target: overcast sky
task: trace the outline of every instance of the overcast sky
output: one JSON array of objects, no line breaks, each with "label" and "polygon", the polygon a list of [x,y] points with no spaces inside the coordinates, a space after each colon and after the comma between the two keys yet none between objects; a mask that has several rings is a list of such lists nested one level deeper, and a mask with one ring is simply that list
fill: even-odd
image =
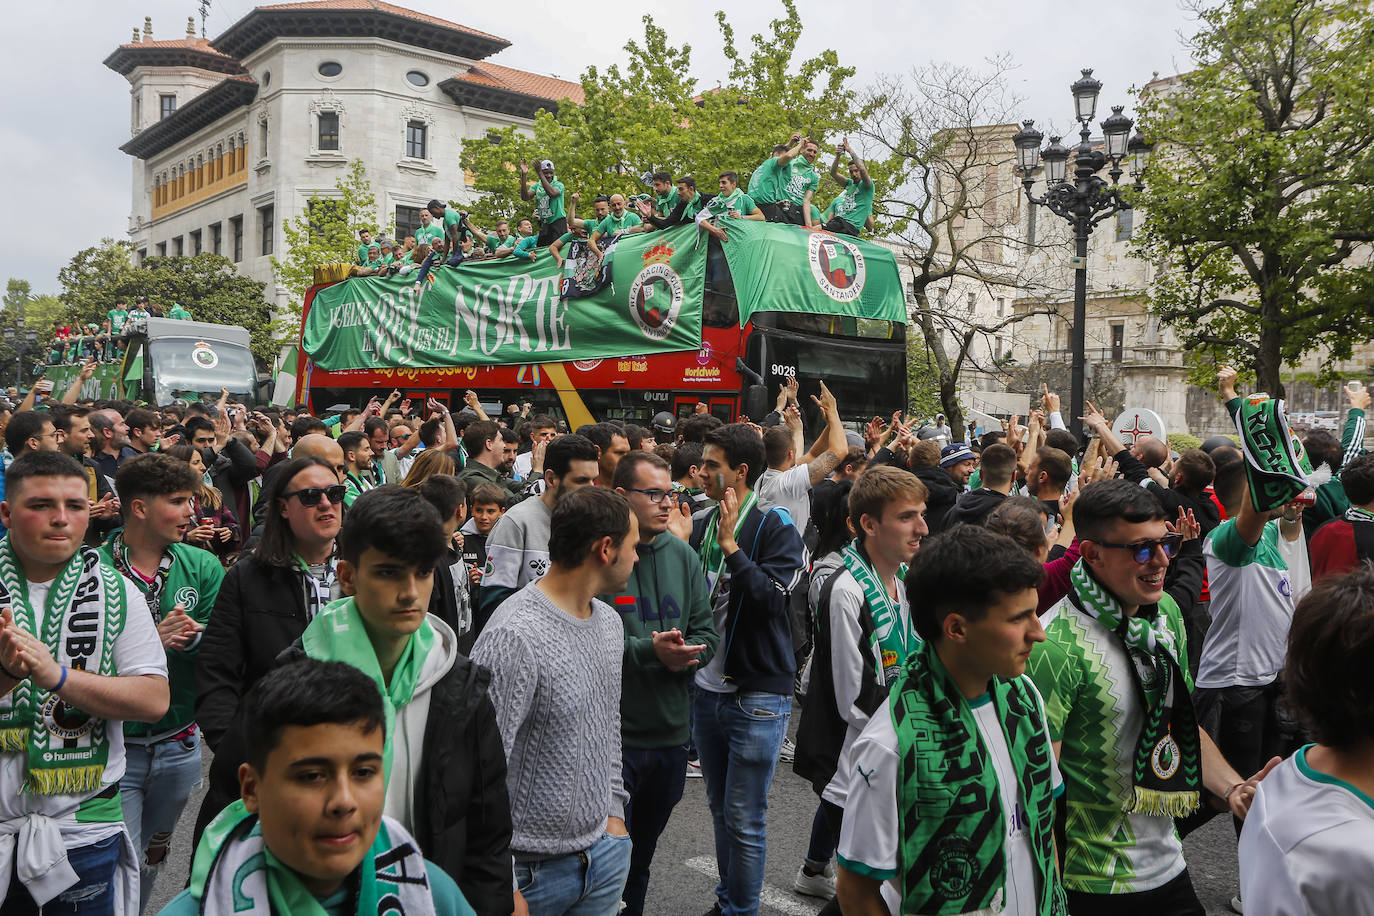
[{"label": "overcast sky", "polygon": [[[184,37],[187,16],[198,12],[195,0],[76,0],[52,7],[44,3],[8,3],[0,44],[0,79],[8,87],[0,131],[7,217],[0,226],[0,276],[28,279],[36,293],[58,292],[57,274],[75,252],[107,236],[126,237],[132,160],[117,148],[128,139],[128,83],[100,62],[151,15],[156,39]],[[1009,52],[1016,62],[1008,83],[1025,100],[1023,116],[1064,129],[1071,120],[1071,101],[1067,89],[1081,67],[1092,66],[1104,85],[1098,120],[1112,104],[1130,103],[1129,89],[1188,65],[1180,38],[1196,30],[1179,0],[1144,0],[1114,5],[1094,0],[983,0],[977,3],[925,0],[797,0],[805,29],[801,49],[805,56],[833,46],[843,63],[858,67],[858,83],[940,59],[977,68],[990,57]],[[512,3],[459,3],[454,0],[399,0],[403,5],[507,38],[513,45],[493,59],[498,63],[575,80],[587,65],[614,62],[627,39],[642,36],[641,16],[650,12],[676,43],[688,42],[694,47],[694,67],[703,87],[713,86],[726,72],[713,11],[725,7],[741,47],[783,9],[778,1],[656,3],[643,0],[518,0]],[[212,0],[207,31],[212,40],[252,8],[252,0]]]}]

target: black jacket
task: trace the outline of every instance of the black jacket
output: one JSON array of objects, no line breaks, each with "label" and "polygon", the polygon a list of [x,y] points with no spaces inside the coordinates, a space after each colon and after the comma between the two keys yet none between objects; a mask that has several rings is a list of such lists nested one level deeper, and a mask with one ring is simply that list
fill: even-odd
[{"label": "black jacket", "polygon": [[[426,859],[440,866],[456,883],[478,916],[509,916],[513,909],[510,813],[504,748],[489,690],[490,671],[458,653],[452,669],[432,688],[422,747],[422,771],[413,803],[416,821],[412,831]],[[279,656],[278,663],[287,664],[307,657],[299,640]]]},{"label": "black jacket", "polygon": [[[739,549],[725,559],[724,571],[730,574],[727,610],[720,632],[723,676],[742,689],[786,695],[792,694],[796,667],[789,615],[790,595],[806,571],[806,554],[802,539],[786,510],[777,507],[764,511],[755,506],[748,515],[737,539]],[[719,510],[713,507],[695,515],[690,544],[698,550],[711,517]]]},{"label": "black jacket", "polygon": [[227,441],[224,449],[216,454],[213,462],[209,463],[209,472],[214,486],[219,489],[226,504],[232,508],[239,519],[247,519],[251,507],[248,499],[249,483],[259,475],[256,458],[253,452],[232,436]]},{"label": "black jacket", "polygon": [[238,767],[245,759],[242,736],[235,727],[242,697],[267,672],[276,666],[278,656],[300,638],[307,623],[304,590],[296,570],[264,563],[255,553],[249,553],[227,571],[201,642],[197,666],[196,719],[206,743],[215,754],[210,770],[205,799],[193,835],[197,843],[205,826],[224,807],[239,797]]},{"label": "black jacket", "polygon": [[[663,217],[650,215],[645,221],[655,229],[666,229],[694,222],[695,217],[685,217],[685,210],[689,201],[683,201],[680,197],[676,197],[673,210]],[[701,199],[701,209],[705,209],[707,205],[717,195],[703,192],[698,189]]]},{"label": "black jacket", "polygon": [[945,516],[942,527],[946,529],[960,523],[978,525],[982,525],[987,518],[1007,496],[999,491],[983,487],[978,489],[964,493],[957,497],[955,504]]},{"label": "black jacket", "polygon": [[934,535],[945,529],[947,516],[964,490],[962,486],[956,483],[946,469],[938,466],[917,468],[912,472],[924,483],[928,490],[926,519],[930,534]]}]

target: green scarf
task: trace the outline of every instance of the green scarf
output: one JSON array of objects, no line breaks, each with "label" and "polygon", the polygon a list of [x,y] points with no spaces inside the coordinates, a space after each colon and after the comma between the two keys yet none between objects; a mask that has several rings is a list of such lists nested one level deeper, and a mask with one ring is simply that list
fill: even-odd
[{"label": "green scarf", "polygon": [[[995,767],[971,709],[930,644],[923,644],[908,658],[892,690],[890,708],[897,738],[900,770],[897,792],[902,913],[945,914],[991,911],[1005,907],[1006,859],[1004,846],[1008,832]],[[1038,916],[1064,916],[1067,907],[1055,866],[1053,839],[1055,808],[1050,755],[1040,703],[1024,677],[1011,680],[992,679],[988,697],[994,705],[1017,779],[1017,792],[1027,816],[1039,894]]]},{"label": "green scarf", "polygon": [[385,680],[363,619],[352,596],[329,603],[310,623],[301,637],[307,657],[322,661],[342,661],[360,670],[374,681],[382,695],[386,721],[386,736],[384,750],[384,768],[389,777],[391,771],[393,748],[392,741],[397,710],[410,703],[426,659],[435,641],[434,631],[428,619],[424,619],[420,627],[409,639],[388,684]]},{"label": "green scarf", "polygon": [[[871,639],[877,661],[877,674],[879,683],[891,684],[913,649],[919,647],[922,641],[913,630],[909,619],[903,619],[899,601],[891,597],[868,561],[857,539],[845,546],[841,554],[842,561],[862,590],[874,622],[874,630]],[[898,583],[903,582],[907,571],[907,564],[902,564],[897,574]]]},{"label": "green scarf", "polygon": [[[249,813],[242,798],[229,805],[208,825],[195,852],[189,888],[203,915],[221,916],[326,916],[325,909],[303,884],[296,872],[277,859],[265,844],[257,814]],[[374,842],[349,880],[353,892],[354,912],[360,916],[431,916],[435,913],[425,862],[414,840],[398,822],[384,816]]]},{"label": "green scarf", "polygon": [[[723,571],[725,559],[724,554],[717,541],[717,531],[720,512],[719,507],[711,515],[698,548],[699,557],[707,576],[709,593],[713,599]],[[756,492],[750,490],[744,502],[739,509],[733,534],[737,540],[748,515],[757,502]]]},{"label": "green scarf", "polygon": [[[51,583],[41,617],[30,604],[27,578],[7,536],[0,540],[0,604],[11,605],[15,624],[43,642],[55,661],[69,669],[88,671],[106,677],[115,676],[114,643],[123,630],[128,604],[119,573],[101,561],[98,551],[83,545]],[[27,677],[0,701],[0,752],[27,751],[25,790],[39,794],[76,794],[100,789],[109,752],[108,723],[68,705],[56,694],[41,688]]]},{"label": "green scarf", "polygon": [[1330,469],[1317,478],[1300,440],[1291,432],[1286,419],[1284,401],[1258,394],[1234,399],[1226,404],[1237,427],[1245,456],[1251,501],[1256,512],[1268,512],[1290,501],[1310,485],[1319,485],[1330,479]]},{"label": "green scarf", "polygon": [[1155,816],[1183,817],[1199,808],[1201,783],[1201,745],[1191,699],[1177,657],[1174,636],[1158,613],[1158,607],[1142,607],[1136,616],[1125,616],[1117,599],[1094,578],[1080,559],[1071,570],[1071,587],[1067,598],[1080,610],[1120,637],[1132,662],[1132,670],[1146,710],[1145,720],[1133,757],[1134,791],[1123,810]]},{"label": "green scarf", "polygon": [[1357,506],[1352,506],[1346,510],[1345,519],[1351,522],[1374,522],[1374,514]]}]

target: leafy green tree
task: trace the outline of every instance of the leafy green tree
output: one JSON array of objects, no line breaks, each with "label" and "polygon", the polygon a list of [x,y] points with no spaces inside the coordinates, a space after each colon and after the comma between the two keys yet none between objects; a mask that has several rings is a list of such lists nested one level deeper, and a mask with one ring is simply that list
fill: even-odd
[{"label": "leafy green tree", "polygon": [[[65,318],[68,309],[57,297],[50,295],[32,295],[30,282],[10,277],[7,284],[3,310],[0,314],[0,387],[13,383],[25,387],[35,365],[43,360],[53,326]],[[25,341],[22,365],[16,366],[20,355],[16,342],[21,339]],[[36,339],[29,345],[24,335],[31,331]]]},{"label": "leafy green tree", "polygon": [[[581,106],[564,100],[555,114],[542,109],[535,118],[531,137],[514,127],[489,131],[488,142],[466,144],[462,164],[476,175],[475,188],[484,194],[469,208],[475,221],[486,228],[500,218],[533,217],[533,204],[519,199],[519,162],[525,158],[532,171],[538,159],[551,158],[569,194],[580,193],[580,214],[590,213],[591,200],[597,193],[648,193],[643,177],[657,168],[695,177],[699,190],[714,191],[720,171],[735,170],[747,190],[748,174],[771,155],[774,143],[784,142],[795,132],[807,133],[821,144],[822,185],[815,195],[819,205],[840,190],[825,174],[838,141],[857,124],[857,91],[850,86],[854,70],[841,64],[832,49],[799,61],[797,51],[803,28],[794,0],[783,0],[784,15],[770,23],[767,33],[751,36],[748,49],[742,49],[723,11],[717,13],[723,52],[731,68],[724,84],[703,90],[692,73],[691,46],[674,46],[649,14],[643,17],[644,40],[624,45],[624,65],[588,69],[580,79],[586,99]],[[880,185],[885,175],[873,174]]]},{"label": "leafy green tree", "polygon": [[292,306],[279,314],[278,329],[292,334],[299,327],[300,309],[306,291],[314,282],[314,269],[321,264],[337,262],[353,263],[356,259],[360,230],[366,229],[376,236],[380,228],[392,225],[381,220],[376,200],[362,159],[355,159],[349,165],[347,172],[336,181],[333,194],[310,196],[305,209],[293,219],[282,222],[287,255],[271,259],[277,282],[291,293]]},{"label": "leafy green tree", "polygon": [[139,295],[147,295],[152,303],[168,308],[178,302],[189,309],[196,320],[244,327],[250,331],[252,352],[260,361],[269,361],[276,350],[270,325],[271,308],[264,298],[264,285],[238,273],[226,257],[209,253],[197,255],[146,259],[140,267],[132,264],[132,245],[107,238],[98,246],[82,250],[58,274],[64,288],[59,298],[66,312],[62,317],[84,324],[91,322],[103,323],[115,300],[123,297],[131,305]]},{"label": "leafy green tree", "polygon": [[1141,128],[1158,144],[1139,206],[1146,217],[1136,237],[1137,254],[1159,265],[1151,298],[1155,312],[1180,332],[1184,346],[1202,356],[1203,376],[1224,360],[1256,369],[1258,388],[1282,394],[1281,367],[1320,352],[1325,376],[1337,361],[1351,357],[1353,343],[1374,337],[1374,310],[1368,308],[1374,282],[1366,245],[1374,239],[1374,43],[1371,39],[1368,4],[1358,0],[1225,0],[1194,7],[1202,27],[1191,43],[1196,68],[1141,98]]}]

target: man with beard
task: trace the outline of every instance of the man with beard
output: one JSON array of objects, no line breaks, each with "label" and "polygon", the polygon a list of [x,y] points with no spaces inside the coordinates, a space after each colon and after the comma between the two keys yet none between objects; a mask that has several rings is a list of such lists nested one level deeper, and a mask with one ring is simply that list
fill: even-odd
[{"label": "man with beard", "polygon": [[370,482],[373,465],[373,454],[370,441],[364,432],[355,430],[341,434],[337,441],[344,454],[345,470],[344,482],[347,487],[344,499],[344,507],[351,507],[353,503],[362,493],[372,489],[374,485]]},{"label": "man with beard", "polygon": [[967,444],[956,443],[945,446],[941,451],[939,467],[917,467],[913,471],[929,490],[927,521],[933,535],[944,529],[946,517],[968,485],[969,480],[978,462],[977,456]]},{"label": "man with beard", "polygon": [[[583,435],[567,435],[554,440],[546,449],[544,464],[544,492],[538,497],[524,500],[505,513],[492,530],[487,540],[487,561],[483,571],[478,600],[480,614],[486,618],[506,598],[529,583],[542,577],[549,567],[548,543],[552,510],[562,497],[576,489],[592,484],[598,473],[598,448]],[[468,478],[470,492],[485,479]],[[465,440],[475,426],[486,425],[486,421],[470,424]]]},{"label": "man with beard", "polygon": [[466,464],[458,475],[459,479],[464,481],[470,492],[483,483],[494,483],[503,487],[510,495],[510,503],[514,504],[523,497],[525,487],[508,476],[514,464],[514,453],[507,461],[506,454],[507,450],[498,424],[489,420],[477,420],[468,425],[462,435],[462,443],[468,457]]}]

